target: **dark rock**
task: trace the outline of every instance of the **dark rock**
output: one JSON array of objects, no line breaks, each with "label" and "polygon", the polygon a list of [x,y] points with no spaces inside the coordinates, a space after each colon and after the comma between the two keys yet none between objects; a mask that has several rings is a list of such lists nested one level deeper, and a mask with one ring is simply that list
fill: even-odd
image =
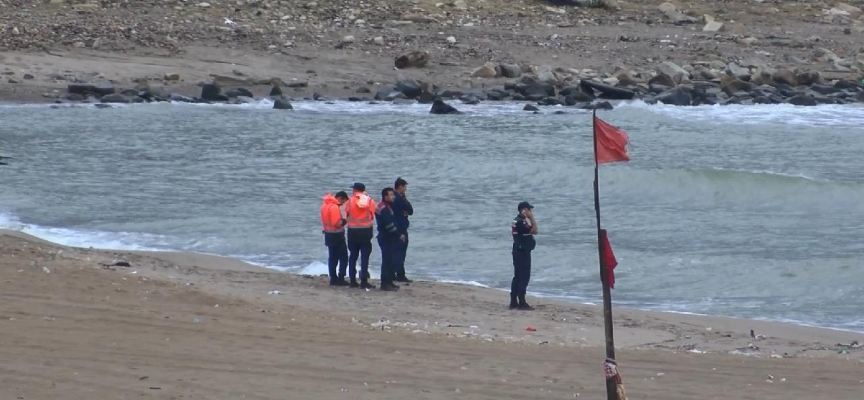
[{"label": "dark rock", "polygon": [[728,95],[732,96],[736,93],[741,91],[748,92],[754,89],[755,85],[750,82],[745,82],[738,79],[733,79],[727,83],[722,86],[722,91]]},{"label": "dark rock", "polygon": [[175,93],[171,93],[168,97],[170,101],[175,102],[194,103],[195,101],[193,98],[185,96]]},{"label": "dark rock", "polygon": [[31,80],[35,78],[32,74],[26,73],[21,77],[26,80]]},{"label": "dark rock", "polygon": [[523,111],[539,111],[539,109],[535,106],[531,104],[526,104],[523,109]]},{"label": "dark rock", "polygon": [[821,74],[817,71],[808,71],[810,72],[805,72],[797,74],[796,79],[798,84],[808,86],[821,83],[822,81]]},{"label": "dark rock", "polygon": [[635,98],[635,92],[625,89],[615,87],[587,80],[580,80],[580,86],[587,92],[591,92],[592,89],[601,92],[598,97],[602,98],[620,100],[627,100]]},{"label": "dark rock", "polygon": [[590,88],[586,89],[580,86],[568,86],[561,90],[559,94],[567,98],[571,98],[577,102],[590,102],[595,99],[594,90]]},{"label": "dark rock", "polygon": [[844,90],[853,89],[861,89],[862,85],[860,83],[850,80],[837,80],[839,81],[835,82],[834,87]]},{"label": "dark rock", "polygon": [[417,99],[419,104],[430,104],[434,102],[437,98],[437,96],[429,92],[427,92],[423,91]]},{"label": "dark rock", "polygon": [[655,97],[656,101],[666,104],[680,106],[687,106],[692,105],[693,100],[692,91],[689,89],[682,86],[677,87],[662,93]]},{"label": "dark rock", "polygon": [[480,103],[480,101],[478,98],[471,95],[465,95],[460,98],[460,100],[464,103],[462,104],[472,105],[476,105]]},{"label": "dark rock", "polygon": [[203,84],[202,88],[200,98],[206,101],[227,101],[227,96],[222,95],[220,87],[214,83]]},{"label": "dark rock", "polygon": [[565,105],[570,106],[574,106],[578,103],[580,103],[572,96],[566,96],[565,95],[564,100]]},{"label": "dark rock", "polygon": [[551,96],[555,96],[555,88],[552,84],[541,82],[530,76],[525,76],[513,89],[518,93],[530,99],[533,96],[540,96],[540,98]]},{"label": "dark rock", "polygon": [[254,95],[247,89],[240,87],[228,91],[224,94],[230,98],[236,98],[241,96],[250,97],[254,97]]},{"label": "dark rock", "polygon": [[97,108],[114,108],[109,104],[101,103],[97,103],[93,105]]},{"label": "dark rock", "polygon": [[428,63],[429,57],[428,53],[419,51],[415,51],[410,53],[402,55],[397,57],[394,64],[397,69],[414,68],[422,68]]},{"label": "dark rock", "polygon": [[120,92],[120,93],[125,96],[130,97],[134,97],[138,96],[140,92],[138,90],[132,89],[125,89]]},{"label": "dark rock", "polygon": [[70,101],[82,101],[84,100],[84,96],[80,94],[72,93],[68,94],[67,93],[66,99]]},{"label": "dark rock", "polygon": [[815,106],[819,103],[812,97],[800,94],[785,101],[790,104],[801,106]]},{"label": "dark rock", "polygon": [[458,90],[446,89],[443,89],[436,91],[436,95],[440,98],[457,98],[461,96],[462,96],[463,92]]},{"label": "dark rock", "polygon": [[129,98],[122,94],[116,94],[112,94],[106,95],[101,98],[101,103],[130,103],[131,101]]},{"label": "dark rock", "polygon": [[610,102],[606,101],[601,101],[599,102],[586,104],[578,108],[589,110],[611,110],[614,108]]},{"label": "dark rock", "polygon": [[117,93],[114,85],[109,82],[101,82],[103,83],[87,84],[72,83],[67,86],[67,93],[84,95],[91,94],[100,97],[102,96]]},{"label": "dark rock", "polygon": [[675,87],[676,84],[672,77],[666,74],[662,73],[658,73],[658,74],[651,78],[648,82],[649,86],[654,85],[664,86],[668,88]]},{"label": "dark rock", "polygon": [[283,94],[281,87],[277,86],[272,86],[271,90],[269,94],[270,97],[281,97]]},{"label": "dark rock", "polygon": [[368,99],[357,97],[351,96],[353,97],[348,97],[348,99],[347,100],[351,102],[360,102],[368,100]]},{"label": "dark rock", "polygon": [[559,111],[555,111],[553,114],[557,115],[561,115],[566,114],[566,112],[561,110],[557,110]]},{"label": "dark rock", "polygon": [[291,88],[297,89],[298,88],[304,88],[308,87],[308,82],[304,81],[293,81],[295,82],[290,82],[285,85],[286,87]]},{"label": "dark rock", "polygon": [[809,89],[817,93],[824,95],[828,95],[836,93],[841,92],[841,89],[834,87],[836,86],[824,85],[814,84],[809,87]]},{"label": "dark rock", "polygon": [[369,88],[365,87],[361,87],[357,89],[356,89],[355,93],[362,94],[367,94],[371,93],[371,90]]},{"label": "dark rock", "polygon": [[858,92],[855,97],[855,100],[859,102],[864,102],[864,91],[860,92]]},{"label": "dark rock", "polygon": [[461,112],[439,99],[435,100],[430,110],[430,114],[461,114]]},{"label": "dark rock", "polygon": [[412,99],[418,98],[423,91],[421,87],[416,81],[408,79],[403,79],[396,82],[395,90],[404,94],[407,98]]},{"label": "dark rock", "polygon": [[515,101],[523,101],[528,100],[526,97],[520,94],[516,93],[517,94],[512,95],[512,100]]},{"label": "dark rock", "polygon": [[501,75],[506,78],[517,78],[521,76],[522,72],[520,66],[516,64],[500,64]]},{"label": "dark rock", "polygon": [[486,93],[487,99],[494,101],[500,101],[504,99],[510,95],[506,91],[494,89]]},{"label": "dark rock", "polygon": [[786,84],[794,87],[798,86],[797,75],[792,71],[786,68],[778,68],[772,76],[772,79],[779,84]]},{"label": "dark rock", "polygon": [[286,110],[293,110],[293,107],[287,98],[283,96],[278,98],[274,100],[274,104],[273,109]]}]

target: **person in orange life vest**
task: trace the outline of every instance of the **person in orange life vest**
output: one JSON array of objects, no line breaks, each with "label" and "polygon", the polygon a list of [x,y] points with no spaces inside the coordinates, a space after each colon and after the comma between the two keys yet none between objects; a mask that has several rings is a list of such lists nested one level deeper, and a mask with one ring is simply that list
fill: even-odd
[{"label": "person in orange life vest", "polygon": [[[328,270],[331,286],[348,286],[348,282],[345,281],[345,276],[348,263],[348,252],[345,237],[345,227],[347,220],[343,218],[340,207],[348,200],[348,195],[344,191],[340,191],[334,196],[328,192],[323,198],[323,203],[321,207],[321,220],[323,229],[325,245],[328,249]],[[337,276],[337,265],[339,268]]]},{"label": "person in orange life vest", "polygon": [[523,201],[517,207],[519,213],[513,221],[511,225],[511,229],[513,240],[512,254],[514,269],[514,276],[512,282],[510,295],[511,299],[509,309],[530,310],[534,309],[526,302],[525,298],[531,272],[531,252],[536,246],[534,235],[538,234],[538,227],[533,215],[533,206],[527,202]]},{"label": "person in orange life vest", "polygon": [[395,193],[394,189],[389,187],[382,190],[382,202],[376,207],[375,217],[377,221],[378,234],[377,238],[381,251],[382,262],[380,280],[381,278],[381,290],[390,291],[398,290],[399,287],[392,282],[396,276],[395,269],[397,265],[398,247],[407,240],[405,232],[400,226],[393,208]]},{"label": "person in orange life vest", "polygon": [[[372,240],[374,236],[374,212],[376,208],[376,202],[365,193],[365,184],[357,182],[352,185],[353,192],[345,207],[347,222],[347,242],[349,254],[350,287],[376,288],[368,282],[369,276],[368,268],[370,255],[372,250]],[[358,257],[360,261],[360,284],[357,283],[356,276],[357,272],[356,268]]]}]

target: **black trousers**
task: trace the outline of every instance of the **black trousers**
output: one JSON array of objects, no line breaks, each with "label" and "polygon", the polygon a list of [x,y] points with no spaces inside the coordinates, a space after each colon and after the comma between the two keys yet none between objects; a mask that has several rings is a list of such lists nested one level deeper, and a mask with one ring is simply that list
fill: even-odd
[{"label": "black trousers", "polygon": [[512,252],[514,269],[514,275],[511,286],[511,296],[522,296],[526,295],[527,287],[530,280],[531,270],[531,250],[513,250]]},{"label": "black trousers", "polygon": [[356,280],[357,272],[356,268],[358,257],[360,261],[360,280],[364,282],[368,281],[369,277],[368,267],[369,269],[369,261],[372,249],[372,242],[352,242],[348,241],[348,249],[350,253],[349,260],[349,271],[351,280]]},{"label": "black trousers", "polygon": [[397,250],[402,242],[391,238],[383,237],[379,235],[378,242],[381,252],[381,257],[382,261],[380,278],[381,280],[381,284],[393,283],[395,276],[396,259],[398,250]]},{"label": "black trousers", "polygon": [[[348,250],[344,235],[337,237],[328,237],[325,242],[328,249],[328,272],[331,279],[342,278],[346,277],[346,270],[348,266]],[[338,267],[338,275],[337,272],[337,265]]]},{"label": "black trousers", "polygon": [[406,277],[405,266],[405,262],[407,254],[408,242],[407,234],[405,242],[399,241],[396,242],[396,247],[394,250],[394,262],[393,275],[395,279],[401,279]]}]

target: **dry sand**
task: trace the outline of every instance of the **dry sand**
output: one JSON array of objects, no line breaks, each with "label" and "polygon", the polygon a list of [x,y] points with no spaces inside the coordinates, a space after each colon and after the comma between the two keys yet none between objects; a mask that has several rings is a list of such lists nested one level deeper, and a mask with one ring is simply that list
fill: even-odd
[{"label": "dry sand", "polygon": [[[2,335],[0,381],[4,399],[403,399],[604,398],[602,316],[596,307],[570,304],[546,299],[531,299],[538,309],[532,313],[505,310],[506,294],[496,290],[421,281],[394,293],[327,287],[325,278],[290,275],[252,266],[232,259],[194,254],[104,251],[59,246],[15,232],[0,233],[0,278],[3,301],[0,317]],[[630,399],[860,399],[864,384],[864,348],[853,348],[839,355],[837,343],[864,342],[864,335],[776,323],[616,309],[617,356]],[[104,267],[119,260],[130,262],[131,267]],[[749,338],[749,329],[766,338]]]}]

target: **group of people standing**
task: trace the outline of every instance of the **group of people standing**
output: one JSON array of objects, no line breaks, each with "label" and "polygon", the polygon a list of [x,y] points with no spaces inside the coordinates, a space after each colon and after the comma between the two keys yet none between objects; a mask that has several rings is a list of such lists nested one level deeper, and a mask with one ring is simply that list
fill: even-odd
[{"label": "group of people standing", "polygon": [[[328,254],[328,270],[331,286],[347,286],[367,289],[376,288],[370,282],[368,269],[375,224],[377,220],[377,240],[381,253],[380,289],[387,291],[399,290],[395,282],[411,283],[405,272],[405,260],[407,255],[409,218],[415,212],[407,196],[407,181],[399,177],[393,186],[382,190],[380,204],[367,195],[365,184],[357,182],[351,186],[352,194],[341,191],[335,194],[328,193],[324,196],[321,211],[321,218]],[[509,309],[534,310],[526,301],[526,293],[531,273],[531,253],[536,246],[534,236],[539,232],[533,213],[533,205],[523,201],[517,205],[518,214],[511,223],[511,232],[513,241],[512,252],[514,271],[511,287]],[[359,284],[356,269],[358,258],[360,262]],[[345,281],[347,268],[351,281]],[[341,209],[344,205],[344,217]]]},{"label": "group of people standing", "polygon": [[[388,187],[382,190],[380,204],[367,194],[364,183],[356,182],[351,187],[352,193],[350,197],[346,192],[328,193],[324,196],[321,211],[321,218],[326,245],[328,249],[328,271],[331,286],[348,286],[354,288],[372,289],[376,287],[369,283],[369,261],[372,250],[372,241],[375,236],[375,222],[377,221],[377,240],[382,256],[380,283],[380,290],[394,291],[399,289],[395,282],[411,283],[405,272],[405,260],[407,255],[409,218],[413,213],[413,208],[407,197],[407,181],[401,178],[397,178],[393,187]],[[358,281],[357,261],[361,261]],[[344,217],[340,207],[344,206]],[[346,282],[346,271],[350,280]]]}]

